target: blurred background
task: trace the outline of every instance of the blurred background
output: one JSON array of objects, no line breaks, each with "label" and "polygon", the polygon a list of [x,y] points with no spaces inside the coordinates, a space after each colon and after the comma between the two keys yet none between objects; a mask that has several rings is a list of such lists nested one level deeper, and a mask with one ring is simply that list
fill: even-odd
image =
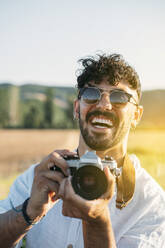
[{"label": "blurred background", "polygon": [[144,115],[136,131],[131,133],[129,141],[129,152],[137,154],[142,164],[164,189],[165,163],[165,81],[164,72],[165,50],[165,0],[141,0],[137,1],[131,0],[76,1],[38,0],[24,0],[6,1],[0,0],[0,6],[0,199],[6,197],[10,186],[16,176],[33,163],[40,161],[43,157],[54,149],[61,148],[74,149],[77,145],[77,141],[79,133],[77,124],[73,119],[73,101],[76,96],[76,76],[80,67],[78,60],[83,57],[100,53],[121,53],[124,57],[138,72],[142,85],[143,95],[140,103],[144,106]]}]

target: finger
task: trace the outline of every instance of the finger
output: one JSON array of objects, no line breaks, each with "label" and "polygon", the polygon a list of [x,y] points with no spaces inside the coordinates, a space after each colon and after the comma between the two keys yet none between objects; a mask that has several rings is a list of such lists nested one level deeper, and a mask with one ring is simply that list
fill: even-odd
[{"label": "finger", "polygon": [[68,170],[68,165],[66,161],[67,156],[68,157],[71,157],[78,158],[77,152],[72,152],[66,149],[62,150],[58,150],[54,151],[51,158],[53,160],[48,164],[48,168],[51,168],[53,164],[53,163],[63,171],[66,176],[69,176],[70,174],[70,170]]},{"label": "finger", "polygon": [[52,199],[57,193],[58,195],[59,188],[59,184],[55,182],[49,182],[49,187],[50,191],[49,189],[49,196],[50,194]]},{"label": "finger", "polygon": [[108,181],[109,184],[113,184],[115,180],[115,178],[111,172],[110,171],[109,167],[107,166],[105,167],[104,168],[104,172]]},{"label": "finger", "polygon": [[71,176],[67,177],[69,178],[62,179],[64,180],[61,182],[58,194],[58,196],[64,200],[73,200],[74,196],[76,195],[73,189],[71,182]]},{"label": "finger", "polygon": [[71,176],[67,178],[66,177],[65,186],[65,192],[63,200],[63,214],[67,216],[79,218],[82,218],[82,216],[86,216],[88,212],[89,215],[89,210],[91,207],[92,202],[83,198],[74,192],[74,190],[72,186],[71,180]]},{"label": "finger", "polygon": [[56,152],[63,157],[70,156],[76,156],[77,154],[77,152],[68,150],[69,149],[64,149],[62,150],[54,150],[54,152]]},{"label": "finger", "polygon": [[53,167],[55,166],[54,163],[55,162],[48,162],[47,166],[49,170]]},{"label": "finger", "polygon": [[72,186],[71,179],[73,177],[69,176],[70,177],[66,178],[64,188],[64,192],[65,192],[64,194],[65,200],[69,201],[73,201],[75,205],[82,207],[80,206],[84,205],[85,201],[87,204],[87,200],[86,200],[77,194],[75,192]]},{"label": "finger", "polygon": [[65,159],[70,158],[72,158],[73,157],[78,159],[79,157],[77,153],[78,152],[72,151],[71,151],[64,149],[66,150],[59,150],[61,151],[57,150],[54,152],[56,152]]},{"label": "finger", "polygon": [[[43,176],[42,178],[41,176],[39,181],[38,179],[37,187],[34,188],[36,189],[34,189],[38,197],[40,195],[42,196],[47,195],[51,192],[59,193],[58,192],[59,188],[59,184],[58,183],[47,178]],[[37,189],[37,193],[36,191]]]},{"label": "finger", "polygon": [[59,172],[51,171],[52,170],[48,170],[43,172],[40,174],[40,175],[45,177],[49,179],[58,183],[59,185],[61,182],[64,178],[64,177],[63,173]]},{"label": "finger", "polygon": [[104,172],[106,176],[108,184],[107,189],[105,193],[106,194],[103,194],[101,198],[105,198],[109,199],[112,198],[113,194],[114,194],[115,184],[115,178],[110,171],[107,165],[105,168],[104,166]]},{"label": "finger", "polygon": [[61,157],[58,153],[54,152],[52,153],[48,156],[49,157],[44,158],[42,162],[38,165],[36,169],[37,171],[41,171],[49,169],[54,166],[55,166],[55,165],[61,169],[65,176],[68,176],[69,175],[67,162],[66,162],[64,158]]},{"label": "finger", "polygon": [[75,194],[74,190],[72,186],[71,179],[73,177],[70,176],[66,179],[64,187],[65,192],[65,196],[68,198],[72,198]]},{"label": "finger", "polygon": [[65,178],[64,178],[61,183],[59,188],[58,195],[59,198],[64,199],[65,195],[65,184],[67,179]]}]

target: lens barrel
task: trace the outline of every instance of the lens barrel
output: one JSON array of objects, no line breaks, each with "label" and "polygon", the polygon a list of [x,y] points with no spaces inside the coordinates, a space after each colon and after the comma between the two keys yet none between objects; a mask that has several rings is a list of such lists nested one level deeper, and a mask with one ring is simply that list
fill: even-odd
[{"label": "lens barrel", "polygon": [[91,200],[99,198],[102,194],[106,192],[107,186],[107,180],[105,175],[103,171],[99,168],[95,166],[86,164],[85,166],[79,168],[73,175],[72,178],[72,185],[74,189],[75,193],[88,200]]}]

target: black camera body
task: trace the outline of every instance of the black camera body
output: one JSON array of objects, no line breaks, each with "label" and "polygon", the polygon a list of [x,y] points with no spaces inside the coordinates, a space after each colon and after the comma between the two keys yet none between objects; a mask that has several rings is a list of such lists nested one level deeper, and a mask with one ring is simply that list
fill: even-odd
[{"label": "black camera body", "polygon": [[[118,177],[121,173],[119,168],[117,168],[117,164],[115,160],[111,157],[106,156],[104,160],[101,160],[101,158],[97,156],[95,151],[87,151],[84,155],[79,158],[74,156],[70,157],[64,157],[69,167],[72,178],[71,180],[73,188],[75,192],[76,193],[82,197],[88,200],[91,200],[99,198],[100,196],[106,192],[108,184],[107,181],[103,168],[106,166],[108,166],[112,174],[116,177]],[[54,165],[53,170],[57,171],[61,171],[61,169]]]}]

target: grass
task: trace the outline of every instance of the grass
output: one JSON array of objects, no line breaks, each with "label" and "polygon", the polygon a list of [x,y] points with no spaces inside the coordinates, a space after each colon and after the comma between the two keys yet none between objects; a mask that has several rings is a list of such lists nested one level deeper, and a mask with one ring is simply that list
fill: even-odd
[{"label": "grass", "polygon": [[[67,148],[73,150],[78,144],[78,140],[79,132],[74,130],[0,130],[0,140],[1,138],[0,147],[1,154],[0,159],[0,199],[3,199],[7,196],[10,186],[16,177],[18,175],[22,172],[32,164],[38,162],[45,156],[51,152],[55,149],[60,149]],[[144,131],[138,130],[134,133],[132,132],[129,137],[128,150],[129,153],[134,153],[140,158],[141,164],[156,180],[165,190],[165,151],[164,153],[165,145],[165,130],[152,130]]]},{"label": "grass", "polygon": [[0,197],[0,199],[4,199],[7,195],[10,187],[10,184],[11,186],[13,182],[19,174],[17,173],[16,173],[13,175],[8,177],[4,177],[0,176],[0,194],[1,192]]},{"label": "grass", "polygon": [[141,131],[139,130],[135,133],[131,133],[129,140],[128,147],[128,148],[129,153],[134,153],[137,155],[141,162],[141,166],[145,168],[158,183],[165,189],[165,179],[164,181],[165,173],[165,131],[163,130]]}]

